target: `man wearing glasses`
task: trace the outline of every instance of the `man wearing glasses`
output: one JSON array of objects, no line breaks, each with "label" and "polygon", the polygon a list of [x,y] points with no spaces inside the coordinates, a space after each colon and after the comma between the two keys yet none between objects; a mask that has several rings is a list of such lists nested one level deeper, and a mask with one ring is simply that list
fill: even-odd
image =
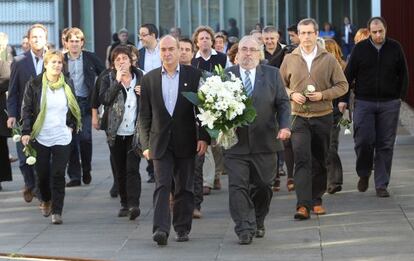
[{"label": "man wearing glasses", "polygon": [[299,47],[285,57],[280,69],[281,74],[291,101],[293,119],[291,128],[293,133],[291,138],[295,162],[295,182],[297,201],[295,219],[302,220],[310,218],[310,210],[319,215],[327,213],[322,204],[322,195],[326,192],[327,177],[326,159],[330,141],[330,133],[332,125],[332,100],[345,94],[348,89],[348,84],[340,66],[334,57],[325,50],[317,46],[316,41],[318,34],[318,25],[313,18],[302,19],[298,24],[298,30],[300,42]]},{"label": "man wearing glasses", "polygon": [[[154,24],[143,24],[139,30],[139,38],[141,42],[143,47],[139,51],[139,56],[138,67],[146,73],[152,70],[161,66],[160,51],[158,41],[158,30]],[[152,160],[147,160],[148,164],[147,169],[149,179],[146,181],[149,183],[155,183],[154,173],[154,169]]]},{"label": "man wearing glasses", "polygon": [[254,236],[263,238],[265,233],[264,220],[269,211],[270,202],[273,194],[272,185],[275,176],[276,160],[276,152],[281,149],[278,140],[287,140],[290,136],[290,104],[278,69],[274,67],[260,64],[260,46],[253,36],[244,36],[239,43],[238,59],[239,65],[233,66],[225,70],[241,78],[248,96],[252,97],[253,103],[257,113],[256,119],[248,126],[237,128],[238,143],[229,149],[224,151],[224,158],[225,168],[229,176],[229,193],[230,213],[235,225],[235,231],[239,239],[239,244],[243,245],[250,244]]}]

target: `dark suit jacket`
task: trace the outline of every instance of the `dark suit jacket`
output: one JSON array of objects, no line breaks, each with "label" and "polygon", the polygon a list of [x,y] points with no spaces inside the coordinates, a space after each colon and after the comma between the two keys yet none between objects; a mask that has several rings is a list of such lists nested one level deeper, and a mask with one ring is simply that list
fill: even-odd
[{"label": "dark suit jacket", "polygon": [[[282,149],[280,141],[276,139],[279,129],[278,125],[282,128],[290,128],[290,102],[283,83],[278,69],[274,67],[265,65],[258,65],[256,68],[256,73],[253,94],[252,93],[253,104],[257,113],[256,119],[248,126],[242,127],[237,129],[237,133],[239,142],[234,146],[224,153],[237,154],[266,153],[273,153]],[[233,66],[225,70],[227,73],[231,72],[240,78],[240,71],[239,66]]]},{"label": "dark suit jacket", "polygon": [[161,67],[151,71],[144,76],[141,85],[141,93],[139,123],[139,128],[140,140],[143,151],[149,148],[151,159],[160,159],[165,153],[169,145],[171,146],[175,155],[180,158],[193,157],[196,153],[197,140],[203,140],[209,143],[210,138],[207,132],[202,128],[197,128],[197,123],[195,115],[196,111],[196,107],[181,94],[183,92],[197,92],[198,87],[201,74],[197,69],[184,65],[180,65],[179,84],[178,96],[175,108],[172,117],[168,112],[164,104],[162,92],[162,88]]},{"label": "dark suit jacket", "polygon": [[[87,87],[89,91],[89,100],[91,96],[95,85],[95,81],[96,77],[100,75],[105,69],[105,67],[101,60],[99,59],[97,55],[91,52],[87,51],[82,51],[84,82]],[[70,77],[70,75],[68,65],[68,53],[65,53],[64,58],[65,56],[65,59],[64,74],[69,77]]]},{"label": "dark suit jacket", "polygon": [[15,117],[18,121],[20,118],[20,112],[22,104],[23,96],[26,84],[29,80],[31,78],[36,76],[36,71],[34,66],[32,57],[30,51],[28,51],[23,54],[15,57],[13,62],[11,66],[11,70],[9,86],[8,92],[7,107],[9,117]]},{"label": "dark suit jacket", "polygon": [[145,60],[145,54],[146,50],[143,46],[143,48],[139,49],[139,54],[138,67],[142,70],[144,70]]},{"label": "dark suit jacket", "polygon": [[4,136],[7,137],[11,135],[11,130],[7,128],[7,122],[8,116],[5,111],[6,109],[6,93],[8,89],[10,76],[10,66],[8,62],[6,61],[0,61],[0,136]]}]

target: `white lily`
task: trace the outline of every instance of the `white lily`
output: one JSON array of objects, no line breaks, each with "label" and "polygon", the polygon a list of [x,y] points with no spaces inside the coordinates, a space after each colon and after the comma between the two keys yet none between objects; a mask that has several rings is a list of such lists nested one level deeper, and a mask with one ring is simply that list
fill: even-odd
[{"label": "white lily", "polygon": [[17,135],[13,135],[12,140],[15,142],[20,142],[21,138],[21,135],[15,134]]},{"label": "white lily", "polygon": [[351,135],[351,130],[347,128],[346,130],[345,128],[344,135]]},{"label": "white lily", "polygon": [[316,89],[314,85],[307,85],[307,90],[310,94],[311,93],[315,92]]}]

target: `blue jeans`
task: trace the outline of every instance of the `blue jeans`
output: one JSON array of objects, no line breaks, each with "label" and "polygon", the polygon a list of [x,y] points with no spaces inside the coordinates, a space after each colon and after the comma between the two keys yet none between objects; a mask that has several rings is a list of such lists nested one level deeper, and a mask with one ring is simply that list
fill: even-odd
[{"label": "blue jeans", "polygon": [[19,167],[23,176],[25,185],[28,189],[32,190],[35,189],[36,185],[36,180],[33,166],[26,164],[26,160],[27,158],[23,151],[24,146],[23,146],[21,142],[17,142],[16,145],[16,150],[18,155],[19,161]]},{"label": "blue jeans", "polygon": [[356,99],[354,113],[354,132],[355,150],[357,158],[356,161],[356,169],[358,176],[363,177],[369,176],[373,167],[373,163],[375,160],[375,167],[374,171],[375,183],[376,188],[385,188],[388,186],[391,172],[392,161],[394,144],[397,130],[401,102],[400,98],[389,101],[377,102],[360,100]]},{"label": "blue jeans", "polygon": [[90,173],[91,169],[92,151],[92,136],[91,113],[91,107],[87,97],[76,97],[81,111],[82,123],[82,130],[77,133],[74,132],[72,135],[71,149],[67,172],[70,180],[81,180],[81,173]]}]

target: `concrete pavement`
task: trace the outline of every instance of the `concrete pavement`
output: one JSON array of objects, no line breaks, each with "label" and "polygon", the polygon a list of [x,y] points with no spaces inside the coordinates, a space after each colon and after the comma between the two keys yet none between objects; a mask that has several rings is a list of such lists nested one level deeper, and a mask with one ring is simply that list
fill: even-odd
[{"label": "concrete pavement", "polygon": [[[285,185],[286,179],[282,176],[282,190],[274,196],[269,215],[266,221],[266,236],[262,239],[255,239],[250,246],[238,246],[228,209],[227,176],[222,176],[223,189],[206,197],[202,206],[203,218],[199,220],[194,220],[189,242],[178,243],[173,240],[173,231],[167,247],[157,247],[151,238],[152,222],[152,198],[153,184],[146,183],[145,163],[141,163],[142,188],[141,203],[141,216],[135,221],[117,217],[117,212],[120,206],[118,199],[111,199],[108,192],[112,184],[112,178],[109,165],[109,154],[103,133],[94,133],[93,178],[91,185],[67,189],[63,217],[63,226],[52,225],[49,218],[41,216],[37,201],[28,204],[23,201],[20,190],[23,183],[22,177],[16,163],[13,164],[13,182],[2,183],[4,190],[0,192],[0,252],[31,255],[74,257],[104,260],[189,260],[205,261],[216,260],[224,261],[259,260],[313,260],[317,261],[336,260],[414,260],[414,139],[402,130],[397,140],[390,188],[391,198],[376,198],[372,180],[367,192],[361,193],[356,190],[357,177],[354,171],[355,161],[352,138],[348,136],[341,138],[340,153],[344,169],[344,184],[343,191],[334,195],[324,195],[324,201],[329,214],[320,217],[314,216],[308,221],[293,221],[295,206],[295,194],[287,192]],[[14,154],[14,144],[9,145]]]}]

